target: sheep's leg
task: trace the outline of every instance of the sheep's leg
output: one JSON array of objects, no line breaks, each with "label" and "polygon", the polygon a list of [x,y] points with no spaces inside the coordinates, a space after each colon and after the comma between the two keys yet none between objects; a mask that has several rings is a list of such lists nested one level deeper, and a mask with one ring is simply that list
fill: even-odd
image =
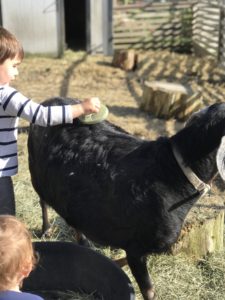
[{"label": "sheep's leg", "polygon": [[137,257],[127,254],[127,258],[128,264],[132,272],[132,273],[136,280],[139,286],[141,292],[143,296],[144,300],[153,300],[155,295],[154,292],[153,287],[147,268],[146,261],[146,257]]},{"label": "sheep's leg", "polygon": [[[46,202],[42,199],[40,197],[40,202],[42,213],[42,235],[48,236],[50,234],[50,230],[51,226],[49,221],[48,218],[48,211]],[[82,234],[83,233],[79,231],[75,229],[74,229],[76,232],[76,238],[79,245],[90,247],[90,243],[86,237]]]},{"label": "sheep's leg", "polygon": [[89,241],[81,231],[75,229],[76,231],[76,237],[78,244],[82,246],[89,247],[91,248],[92,246],[91,242]]},{"label": "sheep's leg", "polygon": [[49,222],[48,217],[47,205],[44,200],[40,199],[40,204],[42,212],[42,235],[46,235],[47,234],[48,236],[48,232],[51,226]]}]

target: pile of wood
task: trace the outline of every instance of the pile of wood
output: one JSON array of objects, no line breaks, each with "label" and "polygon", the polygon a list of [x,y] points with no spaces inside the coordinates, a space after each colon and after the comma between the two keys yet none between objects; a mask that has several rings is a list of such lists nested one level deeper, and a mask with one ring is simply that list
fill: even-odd
[{"label": "pile of wood", "polygon": [[192,113],[202,108],[203,106],[203,102],[199,92],[193,93],[191,89],[187,86],[181,85],[183,84],[156,81],[150,82],[147,81],[144,83],[142,100],[140,108],[145,111],[149,112],[155,116],[161,118],[169,119],[170,118],[175,118],[181,121],[185,121]]}]

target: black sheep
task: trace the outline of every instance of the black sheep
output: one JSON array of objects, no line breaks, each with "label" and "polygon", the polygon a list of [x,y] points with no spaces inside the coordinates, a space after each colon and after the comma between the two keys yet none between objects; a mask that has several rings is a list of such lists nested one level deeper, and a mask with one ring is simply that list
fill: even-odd
[{"label": "black sheep", "polygon": [[60,292],[66,293],[66,291],[75,292],[81,292],[93,295],[94,299],[121,300],[134,300],[135,295],[130,281],[126,275],[116,264],[106,257],[89,248],[80,246],[70,242],[34,242],[34,249],[38,252],[40,259],[37,266],[25,280],[23,284],[23,290],[33,292],[40,295],[46,299],[60,299]]},{"label": "black sheep", "polygon": [[[43,201],[55,209],[57,213],[65,219],[67,223],[82,232],[90,239],[102,245],[107,245],[125,249],[129,266],[139,286],[145,300],[153,299],[154,295],[153,288],[146,266],[146,258],[147,254],[165,252],[174,244],[179,236],[185,217],[198,198],[204,193],[217,171],[217,161],[219,171],[223,172],[223,142],[221,143],[225,128],[225,103],[213,105],[195,114],[184,128],[172,137],[161,137],[154,141],[145,141],[126,132],[107,121],[94,125],[84,125],[77,119],[70,125],[63,125],[45,128],[31,125],[28,144],[29,150],[29,164],[33,186]],[[75,101],[70,99],[56,98],[46,101],[44,105],[56,105]]]}]

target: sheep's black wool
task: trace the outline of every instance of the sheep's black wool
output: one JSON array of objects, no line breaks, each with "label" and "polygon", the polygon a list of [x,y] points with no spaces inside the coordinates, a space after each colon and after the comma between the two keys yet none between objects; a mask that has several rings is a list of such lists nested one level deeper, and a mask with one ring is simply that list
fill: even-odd
[{"label": "sheep's black wool", "polygon": [[85,293],[91,295],[96,299],[119,300],[134,300],[135,298],[134,291],[129,279],[126,275],[113,261],[99,253],[89,248],[80,246],[71,242],[56,242],[34,242],[34,248],[40,258],[37,266],[25,280],[23,284],[23,290],[26,291],[32,292],[41,296],[45,299],[57,300],[61,299],[60,292],[66,293],[73,292]]},{"label": "sheep's black wool", "polygon": [[[50,127],[46,128],[35,125],[31,125],[28,144],[29,150],[29,164],[33,186],[41,198],[42,203],[46,203],[55,209],[69,224],[83,233],[90,239],[100,244],[121,248],[126,251],[128,263],[139,286],[145,300],[153,299],[153,287],[146,266],[146,254],[166,252],[178,238],[184,220],[188,212],[199,197],[199,193],[189,181],[179,166],[172,151],[172,143],[176,147],[185,164],[205,183],[209,183],[216,174],[218,162],[219,170],[223,170],[223,146],[221,142],[225,129],[225,103],[213,105],[195,114],[183,129],[170,138],[162,137],[153,141],[145,141],[134,136],[107,121],[93,125],[84,125],[76,118],[73,124]],[[46,101],[44,105],[56,105],[74,102],[70,99],[55,98]],[[216,154],[221,143],[220,156]],[[44,227],[47,227],[47,219],[44,219]]]}]

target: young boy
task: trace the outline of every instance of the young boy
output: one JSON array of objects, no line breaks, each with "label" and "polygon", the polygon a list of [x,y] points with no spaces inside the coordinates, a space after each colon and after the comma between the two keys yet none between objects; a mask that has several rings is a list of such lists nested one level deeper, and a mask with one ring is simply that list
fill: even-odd
[{"label": "young boy", "polygon": [[45,107],[27,98],[13,88],[9,86],[10,82],[18,75],[18,68],[24,56],[24,52],[22,46],[15,36],[4,28],[0,27],[0,214],[6,214],[15,215],[15,203],[14,194],[11,176],[16,174],[18,169],[17,148],[17,133],[18,119],[21,117],[32,123],[44,126],[50,126],[65,123],[73,123],[73,118],[92,113],[98,113],[100,106],[100,100],[96,97],[85,100],[79,104],[72,105]]},{"label": "young boy", "polygon": [[0,300],[42,300],[44,299],[33,294],[21,292],[20,291],[24,278],[28,277],[36,262],[32,245],[31,237],[29,232],[26,228],[24,224],[15,218],[14,216],[5,215],[0,217]]}]

